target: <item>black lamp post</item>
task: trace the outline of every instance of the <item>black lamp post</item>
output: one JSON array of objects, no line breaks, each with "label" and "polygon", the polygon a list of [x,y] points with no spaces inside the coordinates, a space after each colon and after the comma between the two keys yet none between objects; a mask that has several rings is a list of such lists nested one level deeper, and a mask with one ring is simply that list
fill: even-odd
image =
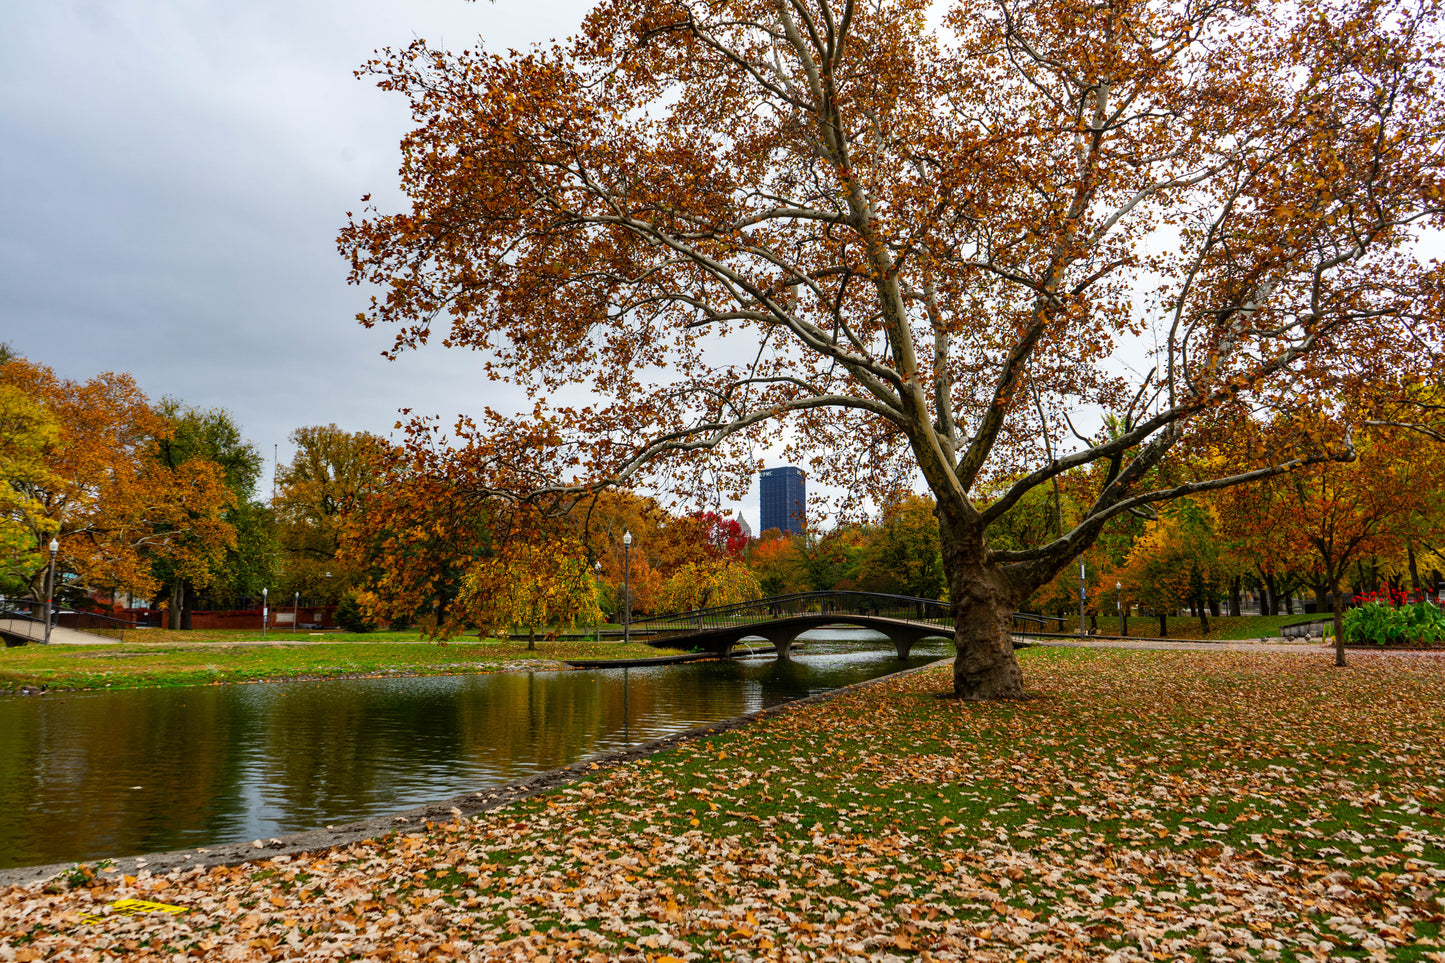
[{"label": "black lamp post", "polygon": [[[600,581],[603,566],[599,560],[595,560],[593,567],[595,577],[594,582],[594,588]],[[600,642],[600,621],[594,623],[594,642]],[[599,621],[601,616],[599,611]]]},{"label": "black lamp post", "polygon": [[630,545],[633,539],[629,531],[625,531],[623,538],[624,552],[624,644],[630,643]]},{"label": "black lamp post", "polygon": [[269,587],[263,587],[263,619],[262,632],[263,640],[266,636],[267,626],[269,614],[268,599]]},{"label": "black lamp post", "polygon": [[47,577],[47,597],[45,609],[45,624],[44,643],[48,644],[51,638],[52,616],[54,609],[54,585],[56,558],[59,545],[58,540],[53,537],[49,544],[50,559]]}]

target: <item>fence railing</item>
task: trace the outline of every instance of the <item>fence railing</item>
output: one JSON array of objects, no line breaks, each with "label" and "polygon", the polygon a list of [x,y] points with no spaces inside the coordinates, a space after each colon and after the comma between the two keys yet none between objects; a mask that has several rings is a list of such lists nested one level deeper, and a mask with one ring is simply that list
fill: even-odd
[{"label": "fence railing", "polygon": [[[87,611],[55,608],[51,614],[51,625],[74,629],[123,641],[125,632],[137,628],[134,621]],[[44,600],[6,598],[0,597],[0,607],[6,617],[44,624],[44,604]]]}]

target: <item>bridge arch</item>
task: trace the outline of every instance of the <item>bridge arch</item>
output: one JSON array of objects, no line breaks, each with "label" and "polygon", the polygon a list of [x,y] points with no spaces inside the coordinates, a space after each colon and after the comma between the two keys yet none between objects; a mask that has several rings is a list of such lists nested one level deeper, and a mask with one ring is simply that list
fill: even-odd
[{"label": "bridge arch", "polygon": [[726,657],[747,637],[760,637],[773,644],[779,658],[786,659],[801,632],[827,625],[851,625],[880,631],[891,640],[900,659],[906,659],[917,642],[924,638],[937,637],[952,641],[954,634],[953,616],[949,604],[936,600],[862,592],[821,592],[772,597],[746,603],[651,617],[632,621],[632,636],[651,645],[699,647]]}]

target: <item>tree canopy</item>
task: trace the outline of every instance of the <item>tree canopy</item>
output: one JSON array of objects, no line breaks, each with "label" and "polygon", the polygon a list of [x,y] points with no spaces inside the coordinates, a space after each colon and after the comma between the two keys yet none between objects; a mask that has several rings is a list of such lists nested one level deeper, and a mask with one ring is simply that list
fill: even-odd
[{"label": "tree canopy", "polygon": [[236,502],[216,464],[191,458],[170,469],[158,459],[159,443],[174,436],[171,428],[127,374],[105,373],[82,383],[58,377],[50,368],[18,358],[0,366],[0,386],[25,398],[54,423],[56,433],[43,442],[43,470],[21,471],[4,479],[23,509],[9,516],[27,529],[31,564],[16,575],[35,599],[41,597],[48,543],[53,536],[59,541],[58,570],[68,583],[94,590],[124,591],[149,597],[159,588],[153,569],[159,563],[189,579],[203,583],[226,549],[234,545],[234,534],[223,514]]},{"label": "tree canopy", "polygon": [[292,461],[278,470],[278,493],[273,501],[279,546],[290,555],[283,594],[298,592],[311,597],[337,599],[353,587],[358,575],[349,554],[337,559],[342,541],[345,513],[355,507],[363,496],[375,491],[382,476],[382,466],[390,447],[385,439],[367,432],[351,432],[332,424],[294,429],[289,440],[297,447]]},{"label": "tree canopy", "polygon": [[[939,13],[926,0],[707,0],[603,0],[571,41],[520,53],[446,52],[419,40],[368,65],[367,72],[410,101],[417,128],[404,139],[401,181],[411,209],[389,214],[370,204],[340,234],[353,282],[377,288],[363,324],[396,324],[395,352],[439,341],[478,352],[483,373],[528,388],[537,407],[517,418],[488,410],[458,433],[489,467],[486,490],[509,500],[644,483],[666,491],[713,483],[739,490],[756,467],[755,446],[779,442],[817,478],[884,501],[921,479],[936,500],[941,551],[957,622],[954,692],[965,697],[1018,697],[1023,685],[1008,633],[1012,609],[1087,549],[1110,519],[1177,498],[1352,457],[1351,434],[1364,420],[1412,421],[1400,372],[1441,372],[1440,269],[1413,254],[1421,228],[1442,226],[1438,10],[1417,2],[1086,3],[1081,0],[955,0]],[[986,533],[1040,488],[1082,471],[1072,524],[1030,544],[995,548]],[[1303,419],[1338,401],[1325,432],[1282,433],[1247,464],[1214,471],[1197,454],[1251,418]],[[586,406],[550,400],[569,384],[597,393]],[[1113,416],[1099,431],[1082,422],[1091,412]]]}]

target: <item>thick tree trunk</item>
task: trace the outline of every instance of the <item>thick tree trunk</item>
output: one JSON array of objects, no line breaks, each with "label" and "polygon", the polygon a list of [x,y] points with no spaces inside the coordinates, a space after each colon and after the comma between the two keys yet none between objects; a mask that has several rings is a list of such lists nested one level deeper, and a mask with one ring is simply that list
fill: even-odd
[{"label": "thick tree trunk", "polygon": [[167,628],[173,630],[179,630],[181,626],[182,595],[183,587],[180,579],[174,579],[172,583],[167,616]]},{"label": "thick tree trunk", "polygon": [[536,646],[535,642],[536,638],[534,626],[529,626],[529,638],[527,648],[528,651],[536,651]]},{"label": "thick tree trunk", "polygon": [[1423,589],[1419,573],[1417,559],[1413,544],[1407,541],[1406,545],[1407,553],[1408,569],[1410,577],[1413,591],[1417,593],[1421,593]]},{"label": "thick tree trunk", "polygon": [[1016,699],[1024,696],[1022,676],[1013,648],[1012,621],[1017,601],[1005,578],[996,571],[980,568],[963,577],[955,576],[951,579],[955,632],[954,695],[971,700]]},{"label": "thick tree trunk", "polygon": [[195,589],[188,581],[183,581],[181,585],[181,596],[180,600],[181,614],[181,620],[180,629],[188,631],[192,629],[192,612],[195,600]]},{"label": "thick tree trunk", "polygon": [[1324,580],[1316,581],[1314,585],[1316,598],[1315,601],[1316,613],[1321,614],[1327,611],[1330,605],[1328,596],[1329,588],[1327,584]]},{"label": "thick tree trunk", "polygon": [[1207,605],[1203,599],[1199,599],[1196,604],[1196,608],[1201,628],[1202,635],[1207,636],[1210,630],[1209,613]]},{"label": "thick tree trunk", "polygon": [[1242,578],[1236,575],[1232,580],[1230,586],[1229,613],[1231,617],[1240,617],[1242,613],[1241,595],[1242,585]]},{"label": "thick tree trunk", "polygon": [[984,549],[981,533],[956,532],[940,512],[941,547],[949,582],[955,628],[954,696],[969,700],[1021,699],[1024,694],[1022,676],[1013,648],[1012,618],[1019,603],[1018,591],[1005,574],[981,561]]},{"label": "thick tree trunk", "polygon": [[1167,613],[1161,609],[1158,614],[1159,628],[1159,634],[1160,638],[1167,638]]},{"label": "thick tree trunk", "polygon": [[1129,607],[1126,606],[1121,608],[1120,617],[1120,635],[1123,637],[1128,637],[1128,629]]},{"label": "thick tree trunk", "polygon": [[1267,607],[1267,611],[1262,612],[1263,615],[1275,616],[1279,614],[1278,595],[1274,575],[1266,575],[1263,580],[1262,603]]}]

